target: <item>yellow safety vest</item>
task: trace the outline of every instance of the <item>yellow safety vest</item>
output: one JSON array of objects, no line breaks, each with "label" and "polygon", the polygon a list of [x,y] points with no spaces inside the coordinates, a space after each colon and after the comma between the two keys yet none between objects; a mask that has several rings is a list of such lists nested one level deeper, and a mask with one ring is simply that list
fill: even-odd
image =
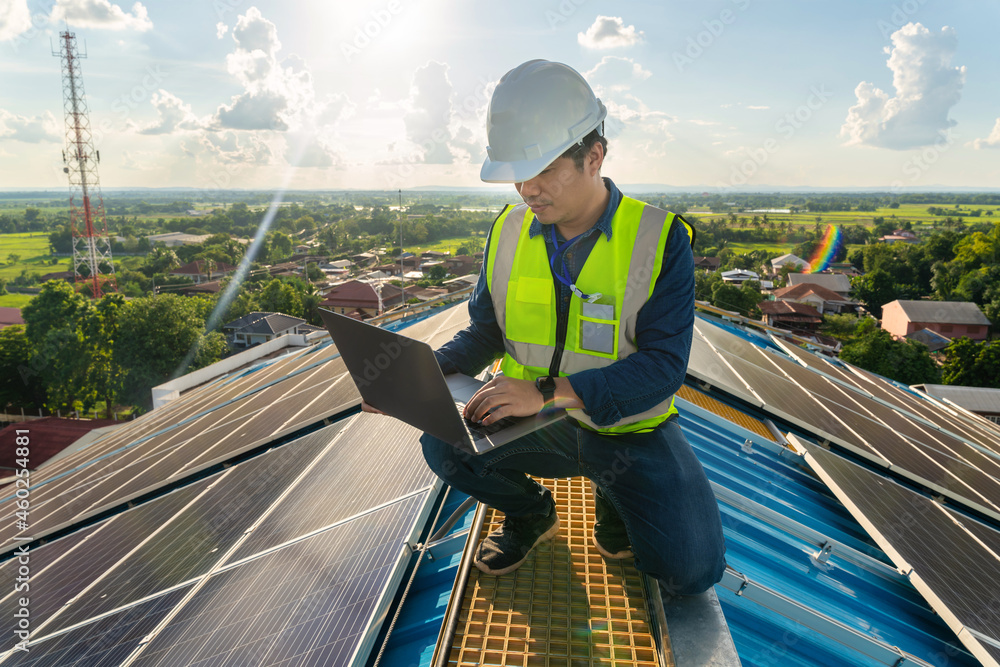
[{"label": "yellow safety vest", "polygon": [[[603,295],[592,305],[575,295],[571,297],[564,348],[558,370],[560,376],[607,366],[637,351],[635,329],[638,312],[651,295],[661,269],[667,240],[675,215],[623,195],[612,221],[612,239],[600,234],[575,283],[582,293]],[[491,229],[487,262],[487,277],[497,321],[505,337],[505,352],[501,366],[505,376],[531,380],[548,374],[556,347],[557,298],[544,238],[540,235],[529,239],[530,209],[524,204],[504,209]],[[672,396],[647,411],[623,418],[610,426],[598,426],[580,409],[569,410],[569,415],[591,430],[611,434],[650,429],[677,413]],[[693,244],[694,230],[681,219]]]}]

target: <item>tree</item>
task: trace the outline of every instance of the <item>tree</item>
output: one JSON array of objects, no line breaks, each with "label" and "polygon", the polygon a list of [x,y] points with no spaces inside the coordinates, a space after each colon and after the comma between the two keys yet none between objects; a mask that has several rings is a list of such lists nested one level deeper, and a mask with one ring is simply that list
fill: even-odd
[{"label": "tree", "polygon": [[44,403],[45,394],[40,375],[31,368],[30,363],[32,348],[23,325],[15,325],[0,329],[0,406],[9,405],[27,407]]},{"label": "tree", "polygon": [[897,341],[886,331],[876,327],[873,320],[865,320],[859,327],[859,337],[841,348],[840,359],[905,384],[936,383],[939,378],[939,371],[926,346],[913,340]]},{"label": "tree", "polygon": [[972,341],[965,336],[951,342],[945,349],[945,361],[942,367],[942,384],[979,387],[1000,388],[1000,340],[978,343]]},{"label": "tree", "polygon": [[280,312],[295,317],[301,317],[303,313],[302,299],[299,293],[290,285],[277,278],[273,278],[258,295],[258,302],[262,311],[267,312]]},{"label": "tree", "polygon": [[[125,300],[120,294],[106,294],[95,306],[83,324],[83,333],[90,349],[86,379],[87,387],[92,391],[94,402],[104,402],[106,416],[110,416],[121,390],[127,370],[115,363],[114,348],[118,333],[118,327]],[[91,406],[85,403],[84,409],[88,410]]]},{"label": "tree", "polygon": [[427,272],[427,276],[430,280],[434,281],[438,281],[442,280],[446,277],[447,273],[447,269],[442,265],[434,265],[429,268]]},{"label": "tree", "polygon": [[855,297],[863,303],[868,311],[876,317],[881,319],[883,306],[899,298],[895,280],[890,274],[880,268],[869,273],[852,278],[851,282]]},{"label": "tree", "polygon": [[225,338],[218,332],[206,334],[204,329],[206,309],[212,306],[200,299],[165,294],[160,296],[135,299],[126,303],[118,315],[118,336],[114,345],[114,361],[120,368],[129,369],[122,385],[122,399],[134,405],[151,406],[151,388],[187,372],[217,361],[225,350]]}]

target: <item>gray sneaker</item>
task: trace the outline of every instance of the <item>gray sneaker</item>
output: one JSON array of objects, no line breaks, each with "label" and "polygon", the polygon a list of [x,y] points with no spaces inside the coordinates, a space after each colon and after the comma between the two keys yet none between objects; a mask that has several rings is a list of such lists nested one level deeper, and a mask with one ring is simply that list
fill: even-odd
[{"label": "gray sneaker", "polygon": [[484,573],[499,576],[514,571],[526,560],[529,553],[536,545],[551,539],[557,534],[559,527],[559,519],[553,503],[547,514],[533,514],[520,517],[505,517],[500,527],[489,534],[480,544],[475,557],[475,566]]},{"label": "gray sneaker", "polygon": [[616,560],[632,557],[633,553],[625,525],[613,504],[592,481],[592,487],[595,503],[595,523],[593,533],[593,543],[599,553],[606,558]]}]

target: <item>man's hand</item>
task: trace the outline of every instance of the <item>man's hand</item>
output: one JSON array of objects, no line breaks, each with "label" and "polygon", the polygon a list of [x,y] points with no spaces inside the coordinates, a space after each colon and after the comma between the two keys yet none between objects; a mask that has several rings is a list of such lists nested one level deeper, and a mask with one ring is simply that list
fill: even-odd
[{"label": "man's hand", "polygon": [[387,414],[374,407],[362,400],[361,407],[363,412],[371,413],[376,414],[384,415]]},{"label": "man's hand", "polygon": [[465,418],[488,425],[509,416],[530,416],[538,413],[544,406],[544,399],[532,381],[515,379],[500,376],[493,379],[478,390],[468,402],[465,409]]}]

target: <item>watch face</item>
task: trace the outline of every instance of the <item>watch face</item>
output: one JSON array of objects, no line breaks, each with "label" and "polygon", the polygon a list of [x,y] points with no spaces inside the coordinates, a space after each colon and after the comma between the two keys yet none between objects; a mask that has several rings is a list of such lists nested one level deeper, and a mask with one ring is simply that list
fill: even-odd
[{"label": "watch face", "polygon": [[536,382],[537,387],[542,391],[554,391],[556,383],[555,384],[555,379],[549,376],[538,378]]}]

